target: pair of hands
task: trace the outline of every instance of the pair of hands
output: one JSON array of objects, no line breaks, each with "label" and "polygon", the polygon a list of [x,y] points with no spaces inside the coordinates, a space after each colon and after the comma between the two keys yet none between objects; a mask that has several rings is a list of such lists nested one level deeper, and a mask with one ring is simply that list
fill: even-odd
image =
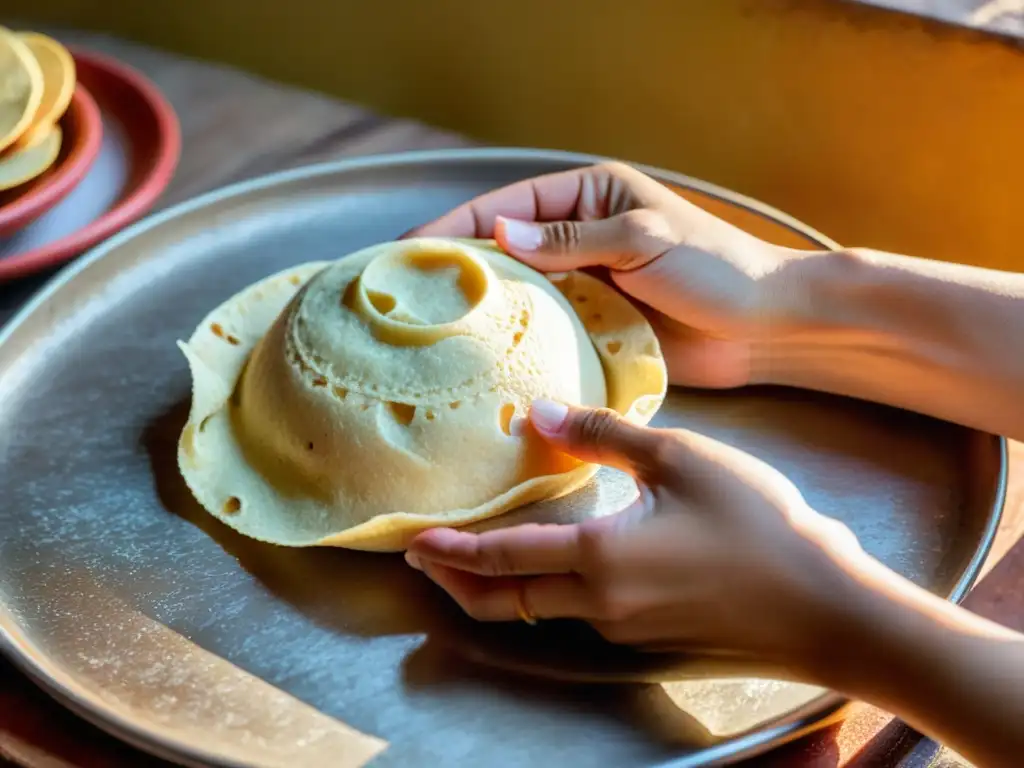
[{"label": "pair of hands", "polygon": [[[427,530],[410,543],[406,560],[440,585],[473,617],[487,621],[515,620],[523,609],[536,618],[586,619],[610,641],[659,650],[697,650],[735,655],[792,669],[815,657],[829,632],[837,632],[836,606],[854,600],[869,560],[847,528],[811,510],[793,484],[771,467],[745,453],[695,433],[633,426],[612,413],[539,401],[528,415],[534,429],[558,448],[581,459],[620,468],[634,475],[642,492],[632,506],[617,514],[576,525],[522,526],[476,534],[448,529]],[[535,178],[489,193],[412,232],[410,236],[494,237],[506,252],[538,270],[550,272],[592,267],[607,267],[611,282],[644,306],[660,340],[673,384],[719,388],[769,381],[771,329],[787,322],[787,292],[780,278],[786,264],[807,254],[765,243],[690,204],[654,180],[627,166],[611,164]]]}]

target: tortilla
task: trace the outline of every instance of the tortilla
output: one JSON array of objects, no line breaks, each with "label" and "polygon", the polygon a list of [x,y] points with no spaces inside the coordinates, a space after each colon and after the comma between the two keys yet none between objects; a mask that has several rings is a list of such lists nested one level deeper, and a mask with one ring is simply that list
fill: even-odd
[{"label": "tortilla", "polygon": [[196,499],[209,513],[247,537],[286,546],[332,546],[373,551],[400,551],[421,530],[439,526],[464,526],[534,502],[562,497],[588,483],[598,468],[555,451],[529,428],[517,429],[532,400],[539,397],[614,409],[636,423],[647,424],[665,399],[668,375],[657,339],[645,318],[626,298],[598,279],[576,271],[553,281],[501,252],[494,242],[427,238],[381,244],[334,262],[314,262],[281,272],[240,291],[204,318],[187,343],[179,344],[189,363],[193,381],[192,407],[178,446],[179,469]]},{"label": "tortilla", "polygon": [[62,131],[58,125],[43,125],[28,134],[10,149],[0,155],[0,191],[10,189],[25,183],[39,176],[52,166],[58,157],[62,142]]},{"label": "tortilla", "polygon": [[35,32],[18,34],[19,38],[27,47],[38,64],[41,72],[43,87],[41,97],[25,135],[34,129],[55,124],[61,119],[70,104],[76,83],[76,70],[73,58],[68,50],[60,43],[45,35]]},{"label": "tortilla", "polygon": [[31,124],[42,97],[44,87],[41,68],[25,43],[16,35],[5,27],[0,27],[0,152],[18,140]]}]

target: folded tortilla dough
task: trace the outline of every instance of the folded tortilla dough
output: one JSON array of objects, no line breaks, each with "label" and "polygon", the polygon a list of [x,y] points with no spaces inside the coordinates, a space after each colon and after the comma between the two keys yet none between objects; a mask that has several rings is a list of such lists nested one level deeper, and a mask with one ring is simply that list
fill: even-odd
[{"label": "folded tortilla dough", "polygon": [[532,400],[539,397],[613,409],[640,425],[649,422],[664,400],[668,376],[657,338],[644,316],[615,289],[586,273],[572,272],[548,278],[502,253],[493,241],[422,238],[376,245],[333,262],[308,263],[280,272],[240,291],[206,316],[182,348],[193,376],[192,405],[178,444],[179,469],[195,497],[210,514],[246,536],[283,546],[332,546],[373,551],[401,551],[419,531],[438,526],[463,526],[533,502],[564,496],[586,483],[598,469],[554,450],[521,422]]}]

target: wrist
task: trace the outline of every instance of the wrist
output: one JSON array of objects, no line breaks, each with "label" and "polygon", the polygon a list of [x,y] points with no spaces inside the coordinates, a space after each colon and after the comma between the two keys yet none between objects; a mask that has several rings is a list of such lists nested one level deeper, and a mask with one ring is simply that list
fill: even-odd
[{"label": "wrist", "polygon": [[904,709],[913,699],[947,698],[956,694],[956,676],[947,679],[945,672],[953,666],[962,646],[978,638],[1013,637],[1012,631],[975,615],[911,582],[864,553],[855,559],[844,558],[838,563],[844,577],[833,602],[829,629],[818,638],[822,650],[815,658],[816,666],[810,671],[818,684],[889,709]]},{"label": "wrist", "polygon": [[1018,765],[1024,745],[1020,724],[1024,719],[1024,638],[916,586],[874,561],[857,576],[861,586],[849,612],[856,616],[847,634],[831,651],[832,664],[818,668],[815,683],[887,710],[923,733],[959,751],[976,765]]},{"label": "wrist", "polygon": [[800,660],[803,668],[797,671],[810,682],[855,697],[863,697],[858,684],[874,670],[890,665],[884,661],[887,655],[891,657],[899,653],[899,646],[891,647],[883,640],[882,628],[890,624],[898,613],[891,590],[891,580],[900,578],[889,572],[890,582],[887,589],[885,576],[872,573],[877,569],[886,570],[868,555],[860,551],[853,556],[827,551],[823,552],[833,577],[822,580],[829,583],[824,605],[807,612],[815,617],[810,629],[809,648]]},{"label": "wrist", "polygon": [[986,431],[1016,437],[1024,435],[1024,418],[1019,395],[1024,376],[1024,359],[1007,353],[1021,333],[1024,314],[1024,276],[859,249],[824,252],[787,252],[758,282],[758,316],[749,337],[749,382],[821,391],[897,407]]},{"label": "wrist", "polygon": [[869,330],[863,323],[864,311],[858,306],[871,300],[865,293],[878,272],[877,255],[863,250],[817,251],[801,251],[779,248],[775,260],[779,266],[761,279],[757,327],[751,342],[751,383],[792,386],[816,389],[821,372],[839,364],[846,348]]}]

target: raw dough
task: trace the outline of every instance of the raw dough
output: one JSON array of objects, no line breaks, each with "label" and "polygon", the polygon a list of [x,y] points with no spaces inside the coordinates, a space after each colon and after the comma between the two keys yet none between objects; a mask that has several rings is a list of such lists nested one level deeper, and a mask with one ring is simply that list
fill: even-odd
[{"label": "raw dough", "polygon": [[647,423],[664,401],[668,379],[658,342],[647,320],[618,292],[592,276],[574,271],[552,281],[501,252],[493,242],[430,238],[384,243],[336,261],[305,264],[268,278],[238,293],[207,316],[182,348],[194,377],[191,415],[179,439],[179,467],[192,492],[207,511],[248,537],[288,546],[331,546],[380,551],[400,551],[417,532],[435,526],[463,526],[532,502],[564,496],[587,482],[597,469],[553,450],[520,421],[535,397],[613,408],[637,423]]}]

